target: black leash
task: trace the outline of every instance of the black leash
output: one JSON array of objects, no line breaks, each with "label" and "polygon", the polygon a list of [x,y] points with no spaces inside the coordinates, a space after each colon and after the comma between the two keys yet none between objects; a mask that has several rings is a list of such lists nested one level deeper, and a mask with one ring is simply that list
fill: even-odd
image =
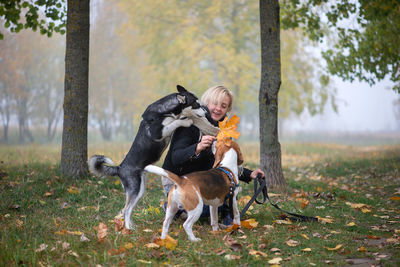
[{"label": "black leash", "polygon": [[[271,205],[282,212],[290,215],[294,217],[285,216],[292,221],[318,221],[318,218],[315,217],[302,215],[293,213],[283,210],[276,204],[272,203],[272,202],[269,197],[268,194],[266,183],[266,179],[261,178],[261,174],[258,174],[255,180],[254,181],[254,195],[246,205],[242,211],[240,215],[241,220],[248,209],[254,201],[258,204],[264,204],[267,198]],[[257,199],[258,195],[262,192],[263,192],[263,201],[258,201]],[[258,188],[258,184],[260,185]]]},{"label": "black leash", "polygon": [[227,175],[230,180],[230,188],[228,196],[229,196],[229,213],[232,219],[234,217],[233,214],[233,200],[234,190],[235,190],[237,186],[234,180],[233,176],[231,172],[222,167],[218,167],[215,169],[218,169],[222,171]]}]

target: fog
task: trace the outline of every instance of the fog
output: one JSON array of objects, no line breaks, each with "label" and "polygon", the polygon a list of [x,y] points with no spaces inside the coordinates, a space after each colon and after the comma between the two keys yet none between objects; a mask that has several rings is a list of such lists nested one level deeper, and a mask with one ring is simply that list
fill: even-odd
[{"label": "fog", "polygon": [[306,112],[302,114],[299,118],[293,118],[285,122],[285,129],[291,131],[320,132],[353,133],[370,132],[368,133],[387,132],[391,132],[398,133],[400,138],[400,118],[395,115],[395,101],[400,99],[400,95],[391,89],[392,85],[390,81],[386,80],[379,82],[372,86],[364,82],[345,82],[337,78],[333,79],[337,89],[337,95],[336,93],[338,112],[336,113],[329,104],[323,114],[318,114],[312,117]]}]

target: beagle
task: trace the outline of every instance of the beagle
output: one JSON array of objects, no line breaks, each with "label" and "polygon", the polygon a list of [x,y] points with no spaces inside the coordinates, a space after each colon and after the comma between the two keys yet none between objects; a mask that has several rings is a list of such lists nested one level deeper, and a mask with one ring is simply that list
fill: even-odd
[{"label": "beagle", "polygon": [[145,167],[146,171],[171,179],[175,184],[171,189],[168,196],[168,202],[165,219],[163,225],[161,239],[165,239],[168,232],[169,226],[174,216],[178,210],[183,208],[187,211],[188,217],[183,225],[190,241],[199,241],[200,239],[195,237],[192,230],[193,225],[199,218],[203,209],[203,204],[210,205],[211,223],[213,231],[218,230],[218,207],[222,205],[226,197],[231,191],[233,195],[233,212],[234,218],[232,223],[240,225],[240,216],[236,200],[239,182],[239,170],[243,161],[243,156],[237,143],[232,140],[224,139],[213,143],[212,149],[215,156],[214,164],[212,169],[205,171],[194,172],[180,177],[168,171],[153,165],[149,165]]}]

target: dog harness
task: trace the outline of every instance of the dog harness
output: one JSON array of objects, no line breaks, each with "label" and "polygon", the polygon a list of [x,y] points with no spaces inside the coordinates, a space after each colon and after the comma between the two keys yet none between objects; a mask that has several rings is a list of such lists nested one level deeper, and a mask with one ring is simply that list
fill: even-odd
[{"label": "dog harness", "polygon": [[230,180],[231,183],[230,188],[229,195],[226,197],[229,197],[229,207],[230,215],[233,219],[233,193],[237,186],[239,186],[239,182],[236,184],[233,177],[233,174],[229,171],[222,167],[217,167],[216,169],[223,171],[227,175]]}]

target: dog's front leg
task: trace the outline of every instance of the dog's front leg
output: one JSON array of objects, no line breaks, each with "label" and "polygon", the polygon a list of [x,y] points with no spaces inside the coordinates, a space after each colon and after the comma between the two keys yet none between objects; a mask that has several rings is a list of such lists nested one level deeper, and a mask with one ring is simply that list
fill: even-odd
[{"label": "dog's front leg", "polygon": [[218,221],[218,206],[213,206],[211,205],[209,206],[210,210],[210,220],[213,231],[215,231],[219,230]]},{"label": "dog's front leg", "polygon": [[234,191],[233,199],[232,203],[233,207],[233,216],[234,216],[233,220],[233,224],[240,225],[240,213],[237,204],[237,196],[239,189],[239,187],[235,187],[237,188]]},{"label": "dog's front leg", "polygon": [[190,119],[186,118],[187,119],[179,119],[172,121],[172,122],[165,125],[163,124],[164,126],[162,130],[162,138],[164,138],[168,136],[171,136],[172,134],[177,128],[182,127],[188,127],[192,125],[193,123],[194,122]]}]

